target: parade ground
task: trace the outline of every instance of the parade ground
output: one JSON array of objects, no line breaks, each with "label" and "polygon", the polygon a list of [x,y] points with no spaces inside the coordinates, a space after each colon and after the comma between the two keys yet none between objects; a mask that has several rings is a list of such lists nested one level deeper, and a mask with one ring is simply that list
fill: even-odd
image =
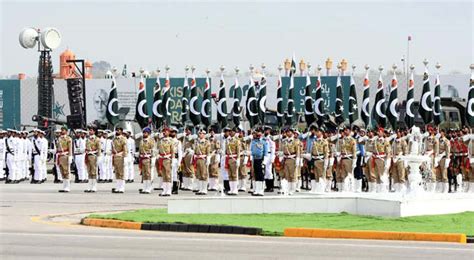
[{"label": "parade ground", "polygon": [[[1,228],[0,233],[0,255],[1,259],[22,258],[50,259],[55,258],[65,259],[70,258],[144,258],[181,259],[185,257],[192,257],[196,259],[217,258],[237,259],[258,258],[281,259],[295,258],[299,259],[332,258],[381,259],[425,258],[438,259],[454,258],[459,259],[471,259],[474,255],[474,244],[397,241],[299,238],[191,233],[163,232],[101,228],[84,226],[79,224],[82,218],[91,214],[111,214],[129,210],[148,209],[158,209],[162,214],[167,204],[167,199],[159,196],[155,193],[151,195],[140,195],[137,190],[143,186],[137,182],[127,185],[125,194],[115,194],[109,193],[114,184],[100,184],[98,193],[88,194],[83,192],[88,184],[72,184],[72,191],[67,194],[57,192],[61,185],[50,182],[39,185],[24,183],[13,185],[0,185]],[[180,192],[179,197],[191,196],[191,192]],[[176,220],[183,219],[183,214]]]}]

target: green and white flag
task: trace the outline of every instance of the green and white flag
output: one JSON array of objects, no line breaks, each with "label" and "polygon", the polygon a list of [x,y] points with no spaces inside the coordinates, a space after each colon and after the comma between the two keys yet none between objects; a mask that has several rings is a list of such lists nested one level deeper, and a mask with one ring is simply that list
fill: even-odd
[{"label": "green and white flag", "polygon": [[294,75],[296,71],[296,64],[294,55],[293,55],[290,72],[289,74],[290,78],[290,84],[288,89],[288,93],[287,108],[285,115],[286,119],[286,125],[290,127],[292,127],[295,121],[295,115],[294,94]]},{"label": "green and white flag", "polygon": [[340,76],[339,74],[337,78],[336,91],[335,110],[335,120],[338,125],[344,123],[345,119],[344,115],[343,96],[343,92],[341,80]]},{"label": "green and white flag", "polygon": [[189,87],[188,80],[187,72],[186,72],[183,84],[183,94],[181,104],[182,104],[181,121],[182,125],[185,126],[187,121],[188,121],[189,105],[189,101],[190,91]]},{"label": "green and white flag", "polygon": [[306,74],[306,82],[305,91],[304,110],[305,120],[308,127],[315,121],[314,105],[313,102],[312,93],[311,80],[309,74],[309,70]]},{"label": "green and white flag", "polygon": [[250,124],[251,128],[253,128],[258,122],[258,102],[256,97],[255,88],[255,84],[251,76],[250,75],[250,79],[249,86],[247,93],[246,108],[246,116]]},{"label": "green and white flag", "polygon": [[322,96],[321,77],[321,73],[319,70],[316,85],[315,101],[314,106],[314,110],[317,117],[318,125],[322,125],[325,119],[325,102]]},{"label": "green and white flag", "polygon": [[377,85],[377,89],[374,107],[373,109],[374,111],[373,116],[374,114],[374,119],[378,128],[379,127],[385,128],[386,126],[386,119],[385,110],[386,112],[385,103],[384,87],[383,85],[382,72],[380,72],[379,79]]},{"label": "green and white flag", "polygon": [[241,107],[242,93],[242,89],[239,83],[238,78],[236,75],[235,80],[235,81],[233,93],[233,100],[232,115],[233,121],[235,126],[239,126],[240,122],[241,112]]},{"label": "green and white flag", "polygon": [[226,94],[224,76],[222,72],[221,74],[220,83],[218,95],[217,112],[217,119],[220,126],[222,128],[226,127],[228,122],[227,121],[227,111]]},{"label": "green and white flag", "polygon": [[166,126],[170,126],[171,122],[171,112],[169,108],[170,96],[170,83],[169,74],[170,73],[166,72],[165,86],[163,90],[163,97],[161,107],[162,105],[162,110],[164,119],[164,123],[166,123]]},{"label": "green and white flag", "polygon": [[398,126],[399,113],[398,110],[398,95],[397,93],[398,83],[395,72],[394,70],[392,81],[391,82],[390,95],[387,109],[386,110],[386,115],[391,125],[393,130],[397,130]]},{"label": "green and white flag", "polygon": [[160,79],[157,75],[155,86],[154,88],[153,107],[152,105],[153,122],[156,129],[157,129],[161,128],[163,121],[162,109],[161,102],[162,104],[161,89]]},{"label": "green and white flag", "polygon": [[410,129],[414,124],[415,115],[414,112],[414,75],[412,70],[410,77],[408,85],[407,99],[406,106],[406,111],[404,120],[408,129]]},{"label": "green and white flag", "polygon": [[466,116],[467,122],[470,127],[474,127],[474,112],[473,108],[474,102],[474,70],[472,70],[471,74],[469,90],[468,97],[468,102],[466,108]]},{"label": "green and white flag", "polygon": [[259,116],[258,117],[261,124],[263,125],[265,121],[266,105],[266,87],[267,81],[265,76],[263,73],[260,83],[260,89],[258,95],[258,102],[259,106],[258,113]]},{"label": "green and white flag", "polygon": [[355,83],[354,79],[354,75],[351,75],[351,79],[349,93],[349,107],[348,109],[349,121],[351,125],[359,118],[358,106],[357,101],[357,96]]},{"label": "green and white flag", "polygon": [[441,90],[441,85],[439,76],[439,72],[436,76],[434,93],[433,104],[433,119],[435,124],[438,125],[441,123],[442,123],[442,119],[443,119],[441,115],[442,108],[441,105],[441,98],[440,94]]},{"label": "green and white flag", "polygon": [[363,99],[361,111],[361,118],[364,123],[367,129],[370,125],[371,114],[370,111],[370,83],[368,74],[368,70],[367,70],[364,78],[363,87]]},{"label": "green and white flag", "polygon": [[147,106],[146,94],[145,85],[143,81],[143,77],[141,77],[139,84],[139,88],[137,100],[135,109],[135,119],[142,129],[143,128],[149,125],[149,117],[148,113]]},{"label": "green and white flag", "polygon": [[191,85],[191,92],[189,104],[189,115],[190,119],[195,127],[199,125],[201,121],[200,116],[200,112],[201,108],[200,105],[198,101],[198,89],[196,84],[196,80],[194,72],[193,72],[192,76]]},{"label": "green and white flag", "polygon": [[107,104],[107,108],[106,117],[108,121],[111,125],[115,127],[116,124],[120,121],[119,116],[118,110],[119,110],[117,94],[117,88],[115,78],[113,78],[112,81],[111,90],[110,90]]},{"label": "green and white flag", "polygon": [[203,100],[201,106],[201,121],[206,127],[206,128],[210,126],[212,117],[211,110],[212,112],[211,103],[211,89],[209,77],[207,74],[206,79],[205,86],[203,96]]},{"label": "green and white flag", "polygon": [[423,87],[422,94],[420,99],[420,103],[418,111],[423,120],[425,124],[432,122],[433,116],[431,93],[429,80],[429,76],[427,68],[425,68],[425,71],[423,77]]},{"label": "green and white flag", "polygon": [[283,126],[284,122],[284,113],[283,102],[282,87],[282,83],[281,74],[279,74],[277,84],[277,111],[276,116],[277,114],[277,119],[278,127],[280,128]]}]

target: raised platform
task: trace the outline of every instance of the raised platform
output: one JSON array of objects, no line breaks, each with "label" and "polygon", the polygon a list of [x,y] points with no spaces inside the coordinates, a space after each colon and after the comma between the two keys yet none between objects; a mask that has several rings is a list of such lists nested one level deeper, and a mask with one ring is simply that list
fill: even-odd
[{"label": "raised platform", "polygon": [[400,217],[457,213],[468,211],[474,211],[474,194],[457,193],[453,194],[433,194],[427,193],[415,197],[393,193],[382,194],[372,193],[341,193],[315,194],[303,193],[292,196],[269,196],[259,197],[239,196],[235,197],[225,196],[214,197],[210,196],[169,198],[168,203],[168,213],[174,214],[181,213],[206,213],[229,214],[264,213],[337,213],[346,212],[351,214],[392,217]]}]

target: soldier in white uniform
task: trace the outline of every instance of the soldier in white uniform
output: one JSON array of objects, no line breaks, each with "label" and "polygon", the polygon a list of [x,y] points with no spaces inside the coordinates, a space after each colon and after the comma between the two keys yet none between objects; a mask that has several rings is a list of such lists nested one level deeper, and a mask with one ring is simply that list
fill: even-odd
[{"label": "soldier in white uniform", "polygon": [[265,162],[264,161],[265,166],[265,170],[264,174],[265,182],[266,189],[263,191],[268,192],[273,192],[274,186],[273,165],[273,163],[275,159],[276,153],[275,155],[275,150],[276,148],[275,143],[272,139],[270,133],[271,135],[272,128],[269,126],[265,126],[264,129],[264,138],[267,142],[268,154],[266,157],[267,158]]},{"label": "soldier in white uniform", "polygon": [[222,192],[226,192],[226,191],[230,190],[228,172],[226,166],[226,144],[229,138],[231,138],[230,133],[231,133],[231,129],[227,127],[223,128],[223,133],[219,134],[215,134],[214,137],[216,141],[220,141],[221,153],[220,160],[221,158],[220,166],[220,170],[221,174],[220,179],[222,180],[222,184],[219,188],[223,189]]},{"label": "soldier in white uniform", "polygon": [[180,164],[183,157],[183,152],[181,143],[178,139],[177,137],[177,133],[178,131],[176,127],[171,127],[170,130],[170,136],[172,140],[174,143],[174,147],[175,155],[173,160],[172,161],[172,179],[173,183],[172,190],[172,194],[178,194],[179,187],[178,176],[178,169]]},{"label": "soldier in white uniform", "polygon": [[104,182],[112,183],[113,179],[114,171],[113,172],[112,153],[112,144],[114,135],[112,134],[110,130],[105,130],[105,139],[106,137],[105,144],[105,148],[104,165],[106,168],[106,181]]},{"label": "soldier in white uniform", "polygon": [[39,132],[42,130],[36,129],[34,131],[34,136],[32,140],[31,152],[33,159],[34,169],[34,173],[33,177],[31,181],[32,184],[37,184],[42,183],[43,179],[42,172],[42,163],[46,164],[46,161],[42,162],[45,158],[44,154],[48,151],[43,149],[43,142],[42,138],[39,137]]},{"label": "soldier in white uniform", "polygon": [[124,131],[124,132],[127,139],[127,143],[128,153],[126,158],[125,159],[125,181],[128,183],[133,183],[135,174],[134,165],[135,152],[136,148],[135,141],[132,136],[132,134],[130,130],[129,130]]},{"label": "soldier in white uniform", "polygon": [[0,181],[4,181],[5,179],[5,169],[4,171],[5,165],[5,160],[6,152],[5,148],[6,144],[6,131],[2,130],[0,130]]},{"label": "soldier in white uniform", "polygon": [[52,149],[51,147],[50,152],[54,155],[53,157],[54,161],[54,165],[55,177],[54,183],[62,183],[63,181],[62,175],[60,172],[60,168],[58,161],[57,151],[58,145],[58,140],[60,136],[62,130],[58,129],[54,131],[54,134],[55,138],[52,144]]},{"label": "soldier in white uniform", "polygon": [[99,173],[98,179],[97,183],[101,183],[105,182],[106,178],[106,169],[104,161],[105,153],[106,140],[104,137],[104,130],[98,129],[97,132],[97,137],[99,138],[100,146],[100,152],[98,156],[97,157],[97,162]]},{"label": "soldier in white uniform", "polygon": [[78,129],[75,131],[76,135],[73,143],[74,155],[74,161],[76,166],[77,174],[77,178],[75,182],[78,183],[84,183],[86,182],[85,161],[85,151],[86,145],[85,138],[82,137],[82,129]]},{"label": "soldier in white uniform", "polygon": [[18,144],[17,131],[12,129],[8,129],[8,135],[6,143],[6,161],[8,172],[8,177],[6,181],[6,183],[13,183],[11,184],[19,183],[18,176],[17,162],[18,148]]}]

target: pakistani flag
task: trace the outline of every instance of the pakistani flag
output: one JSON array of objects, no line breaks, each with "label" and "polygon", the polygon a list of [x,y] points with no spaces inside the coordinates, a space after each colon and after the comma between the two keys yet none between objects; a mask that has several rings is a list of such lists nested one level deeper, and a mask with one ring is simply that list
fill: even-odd
[{"label": "pakistani flag", "polygon": [[233,96],[233,100],[232,115],[233,121],[235,126],[239,126],[240,122],[241,110],[241,105],[240,107],[242,96],[242,89],[239,83],[238,78],[236,75],[235,80],[234,91]]},{"label": "pakistani flag", "polygon": [[147,107],[145,88],[145,85],[143,81],[143,77],[141,77],[139,84],[138,98],[137,99],[135,110],[135,119],[140,126],[142,128],[143,128],[148,125],[149,121],[149,117]]},{"label": "pakistani flag", "polygon": [[350,89],[349,92],[349,105],[348,112],[350,124],[353,124],[359,117],[358,107],[357,100],[356,88],[354,79],[354,75],[351,75]]},{"label": "pakistani flag", "polygon": [[324,100],[322,96],[321,79],[321,74],[319,70],[318,75],[318,76],[316,84],[316,91],[314,109],[315,113],[318,119],[318,124],[321,125],[322,125],[323,122],[325,117],[325,104]]},{"label": "pakistani flag", "polygon": [[163,122],[163,119],[161,103],[162,102],[161,97],[161,87],[160,80],[159,76],[157,76],[155,85],[154,89],[153,106],[152,105],[153,121],[154,125],[157,129],[161,127]]},{"label": "pakistani flag", "polygon": [[212,117],[211,116],[211,89],[209,77],[207,74],[205,85],[203,96],[203,100],[201,106],[201,119],[202,123],[206,126],[206,128],[210,126]]},{"label": "pakistani flag", "polygon": [[435,124],[438,125],[442,122],[441,109],[442,111],[441,103],[441,99],[440,95],[441,87],[439,76],[439,72],[436,77],[434,93],[433,104],[433,119]]},{"label": "pakistani flag", "polygon": [[379,76],[379,79],[377,85],[377,89],[373,114],[377,127],[381,127],[384,128],[386,127],[385,102],[384,89],[382,77],[382,71]]},{"label": "pakistani flag", "polygon": [[406,106],[406,112],[404,120],[406,124],[408,129],[410,129],[414,124],[415,115],[414,114],[414,104],[413,106],[414,98],[414,75],[412,70],[410,77],[408,85],[407,99]]},{"label": "pakistani flag", "polygon": [[191,91],[190,95],[189,108],[189,117],[195,127],[199,125],[201,121],[200,118],[200,105],[198,101],[198,89],[196,83],[196,79],[193,71],[190,91]]},{"label": "pakistani flag", "polygon": [[225,83],[223,73],[221,73],[220,84],[218,95],[217,113],[217,117],[218,123],[219,123],[221,128],[223,128],[227,126],[227,109],[226,96]]},{"label": "pakistani flag", "polygon": [[370,123],[370,108],[369,110],[370,104],[370,84],[368,74],[368,70],[367,70],[364,78],[363,87],[363,100],[361,112],[361,117],[367,129],[369,127]]},{"label": "pakistani flag", "polygon": [[186,72],[183,85],[183,94],[181,104],[182,104],[181,121],[182,125],[185,126],[187,121],[188,121],[189,105],[189,99],[190,91],[188,81],[188,77]]},{"label": "pakistani flag", "polygon": [[430,123],[432,120],[432,104],[430,86],[429,81],[429,77],[427,68],[425,68],[425,70],[423,78],[423,88],[418,111],[424,122],[426,124]]},{"label": "pakistani flag", "polygon": [[295,115],[294,94],[294,75],[296,71],[296,64],[294,55],[293,55],[290,72],[289,74],[290,78],[290,84],[288,89],[288,93],[287,108],[285,116],[286,118],[286,125],[292,127],[295,121]]},{"label": "pakistani flag", "polygon": [[165,86],[163,92],[163,96],[161,106],[161,111],[163,112],[164,122],[166,126],[169,126],[171,123],[171,112],[169,108],[170,96],[170,81],[168,72],[166,72]]},{"label": "pakistani flag", "polygon": [[343,92],[341,80],[340,75],[338,75],[337,80],[336,91],[335,110],[335,120],[338,125],[342,124],[345,121],[344,116],[343,97]]},{"label": "pakistani flag", "polygon": [[277,114],[276,112],[277,118],[277,123],[280,128],[283,126],[284,115],[284,111],[282,89],[282,81],[280,73],[278,77],[277,88]]},{"label": "pakistani flag", "polygon": [[313,100],[312,95],[311,80],[309,74],[309,70],[306,75],[306,79],[305,96],[304,108],[305,108],[304,114],[305,116],[305,120],[308,127],[316,120],[315,115],[313,110],[314,108]]},{"label": "pakistani flag", "polygon": [[258,122],[258,108],[256,95],[255,90],[255,84],[251,76],[250,75],[250,79],[249,86],[247,93],[246,108],[246,116],[250,124],[250,125],[252,129]]},{"label": "pakistani flag", "polygon": [[267,81],[265,75],[262,75],[262,77],[260,83],[260,88],[258,96],[258,102],[259,106],[258,113],[259,121],[262,123],[260,124],[264,124],[265,120],[266,106],[266,87]]},{"label": "pakistani flag", "polygon": [[111,90],[110,90],[107,104],[107,108],[106,117],[109,123],[113,126],[114,126],[120,121],[118,111],[118,105],[117,90],[115,78],[113,78],[112,83]]},{"label": "pakistani flag", "polygon": [[474,127],[474,112],[473,108],[474,102],[474,70],[472,70],[471,74],[469,91],[468,96],[468,102],[466,108],[466,115],[467,123],[470,127]]},{"label": "pakistani flag", "polygon": [[386,108],[386,115],[391,125],[393,130],[396,130],[398,127],[398,121],[399,117],[398,108],[398,97],[397,90],[398,84],[395,72],[395,70],[393,76],[391,83],[390,94],[387,110]]}]

